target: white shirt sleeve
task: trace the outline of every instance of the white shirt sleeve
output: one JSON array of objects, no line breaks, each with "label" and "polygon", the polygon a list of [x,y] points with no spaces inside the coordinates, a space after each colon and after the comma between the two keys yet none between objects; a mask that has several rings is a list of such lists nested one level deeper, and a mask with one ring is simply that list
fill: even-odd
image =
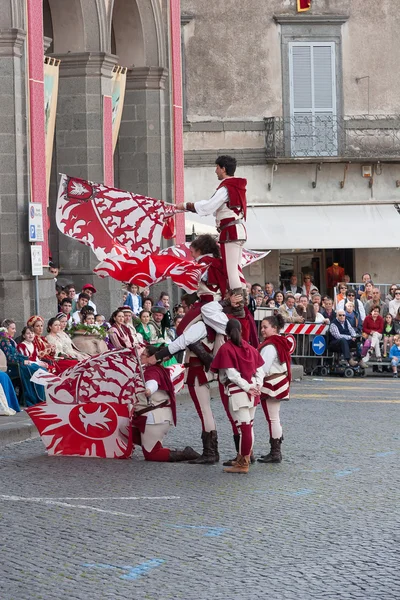
[{"label": "white shirt sleeve", "polygon": [[264,361],[264,365],[262,368],[265,374],[269,376],[271,369],[273,363],[278,360],[277,352],[275,346],[270,344],[261,349],[261,355]]},{"label": "white shirt sleeve", "polygon": [[229,380],[236,385],[246,392],[248,392],[251,386],[246,380],[242,378],[240,374],[236,369],[232,368],[227,368],[226,370],[226,374]]},{"label": "white shirt sleeve", "polygon": [[172,355],[186,348],[190,345],[195,343],[206,337],[207,333],[206,327],[202,321],[201,321],[191,326],[181,335],[173,341],[168,345],[168,349],[171,355]]},{"label": "white shirt sleeve", "polygon": [[158,390],[158,384],[156,380],[150,380],[146,381],[146,388],[150,390],[152,395],[153,394]]},{"label": "white shirt sleeve", "polygon": [[224,203],[228,201],[228,196],[227,187],[223,186],[215,192],[213,196],[208,200],[203,200],[195,202],[194,206],[196,213],[202,216],[206,216],[214,214]]},{"label": "white shirt sleeve", "polygon": [[258,367],[256,373],[255,377],[256,383],[257,386],[261,387],[263,383],[265,373],[264,372],[264,368],[262,367]]}]

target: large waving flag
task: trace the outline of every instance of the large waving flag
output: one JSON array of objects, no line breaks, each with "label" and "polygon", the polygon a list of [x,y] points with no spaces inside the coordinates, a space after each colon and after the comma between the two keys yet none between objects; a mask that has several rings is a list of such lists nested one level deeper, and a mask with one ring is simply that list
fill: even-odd
[{"label": "large waving flag", "polygon": [[98,259],[102,260],[111,254],[116,253],[120,254],[129,253],[140,259],[159,251],[164,222],[172,213],[172,207],[163,201],[136,194],[75,178],[62,174],[59,189],[56,216],[57,226],[61,232],[91,247]]},{"label": "large waving flag", "polygon": [[[159,255],[170,256],[180,258],[189,261],[193,261],[190,251],[191,242],[185,242],[184,244],[180,244],[175,246],[171,246],[160,251]],[[243,248],[242,253],[242,258],[241,267],[242,269],[266,257],[271,251],[266,251],[262,252],[250,250]]]}]

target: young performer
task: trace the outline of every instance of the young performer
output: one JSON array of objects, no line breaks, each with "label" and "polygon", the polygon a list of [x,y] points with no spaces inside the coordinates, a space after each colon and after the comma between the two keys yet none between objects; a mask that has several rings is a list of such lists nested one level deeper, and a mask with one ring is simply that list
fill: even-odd
[{"label": "young performer", "polygon": [[279,314],[264,318],[261,324],[261,334],[264,340],[259,348],[263,362],[264,379],[261,391],[261,404],[269,426],[271,450],[269,454],[261,457],[258,461],[263,463],[278,462],[282,461],[281,444],[283,440],[280,418],[280,400],[289,400],[289,388],[291,380],[291,369],[288,339],[278,334],[284,326],[284,318]]},{"label": "young performer", "polygon": [[163,366],[149,366],[148,358],[156,352],[156,347],[147,346],[141,356],[141,361],[144,366],[144,376],[146,387],[145,394],[140,393],[136,394],[139,402],[135,409],[133,424],[135,436],[140,442],[145,460],[163,462],[177,462],[197,459],[201,456],[189,446],[180,451],[163,447],[163,441],[172,424],[176,425],[176,402],[174,388],[168,371]]},{"label": "young performer", "polygon": [[250,462],[250,456],[252,451],[254,439],[253,428],[253,421],[256,407],[259,402],[259,395],[264,373],[262,369],[263,361],[259,353],[255,349],[242,339],[240,322],[235,319],[231,319],[228,324],[226,330],[228,341],[220,347],[211,365],[211,370],[219,373],[219,378],[226,388],[226,392],[229,397],[229,409],[239,431],[240,438],[238,455],[232,466],[224,469],[225,472],[234,473],[248,473]]},{"label": "young performer", "polygon": [[246,291],[242,286],[240,275],[240,269],[243,245],[246,240],[246,230],[244,224],[247,206],[246,199],[246,191],[247,179],[235,177],[236,165],[236,159],[230,156],[221,156],[216,159],[216,167],[215,172],[219,181],[221,182],[211,199],[199,201],[194,203],[189,202],[176,205],[177,209],[196,213],[203,216],[215,214],[217,228],[220,234],[219,241],[221,245],[221,251],[230,289],[237,294],[242,294],[245,300]]}]

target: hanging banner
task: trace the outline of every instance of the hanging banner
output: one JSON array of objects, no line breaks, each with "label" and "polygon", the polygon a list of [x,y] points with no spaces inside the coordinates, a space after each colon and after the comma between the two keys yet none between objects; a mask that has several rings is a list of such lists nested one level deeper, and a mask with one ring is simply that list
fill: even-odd
[{"label": "hanging banner", "polygon": [[54,137],[56,117],[58,93],[59,73],[59,67],[60,61],[50,57],[45,57],[44,62],[44,90],[45,130],[45,141],[46,163],[46,179],[47,207],[49,204],[49,192],[52,160]]},{"label": "hanging banner", "polygon": [[115,150],[118,138],[124,103],[126,83],[126,78],[127,68],[125,67],[116,66],[113,71],[112,84],[112,120],[113,142],[113,153]]}]

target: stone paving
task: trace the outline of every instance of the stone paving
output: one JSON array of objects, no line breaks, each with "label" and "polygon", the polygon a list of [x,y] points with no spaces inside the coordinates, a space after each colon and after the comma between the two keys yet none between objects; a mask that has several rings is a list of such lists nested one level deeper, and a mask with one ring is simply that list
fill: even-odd
[{"label": "stone paving", "polygon": [[[204,466],[145,463],[139,449],[131,461],[46,457],[40,439],[7,446],[0,450],[0,600],[115,600],[243,600],[264,599],[396,600],[400,597],[398,513],[399,509],[400,381],[388,379],[347,380],[310,378],[292,387],[292,400],[281,408],[285,439],[282,449],[285,460],[279,465],[255,464],[248,475],[222,474],[222,465]],[[169,435],[171,445],[182,446],[190,443],[199,448],[199,422],[190,401],[180,402],[178,428]],[[219,426],[221,458],[232,456],[233,441],[218,398],[213,403]],[[256,416],[256,455],[266,453],[268,440],[262,410]]]}]

